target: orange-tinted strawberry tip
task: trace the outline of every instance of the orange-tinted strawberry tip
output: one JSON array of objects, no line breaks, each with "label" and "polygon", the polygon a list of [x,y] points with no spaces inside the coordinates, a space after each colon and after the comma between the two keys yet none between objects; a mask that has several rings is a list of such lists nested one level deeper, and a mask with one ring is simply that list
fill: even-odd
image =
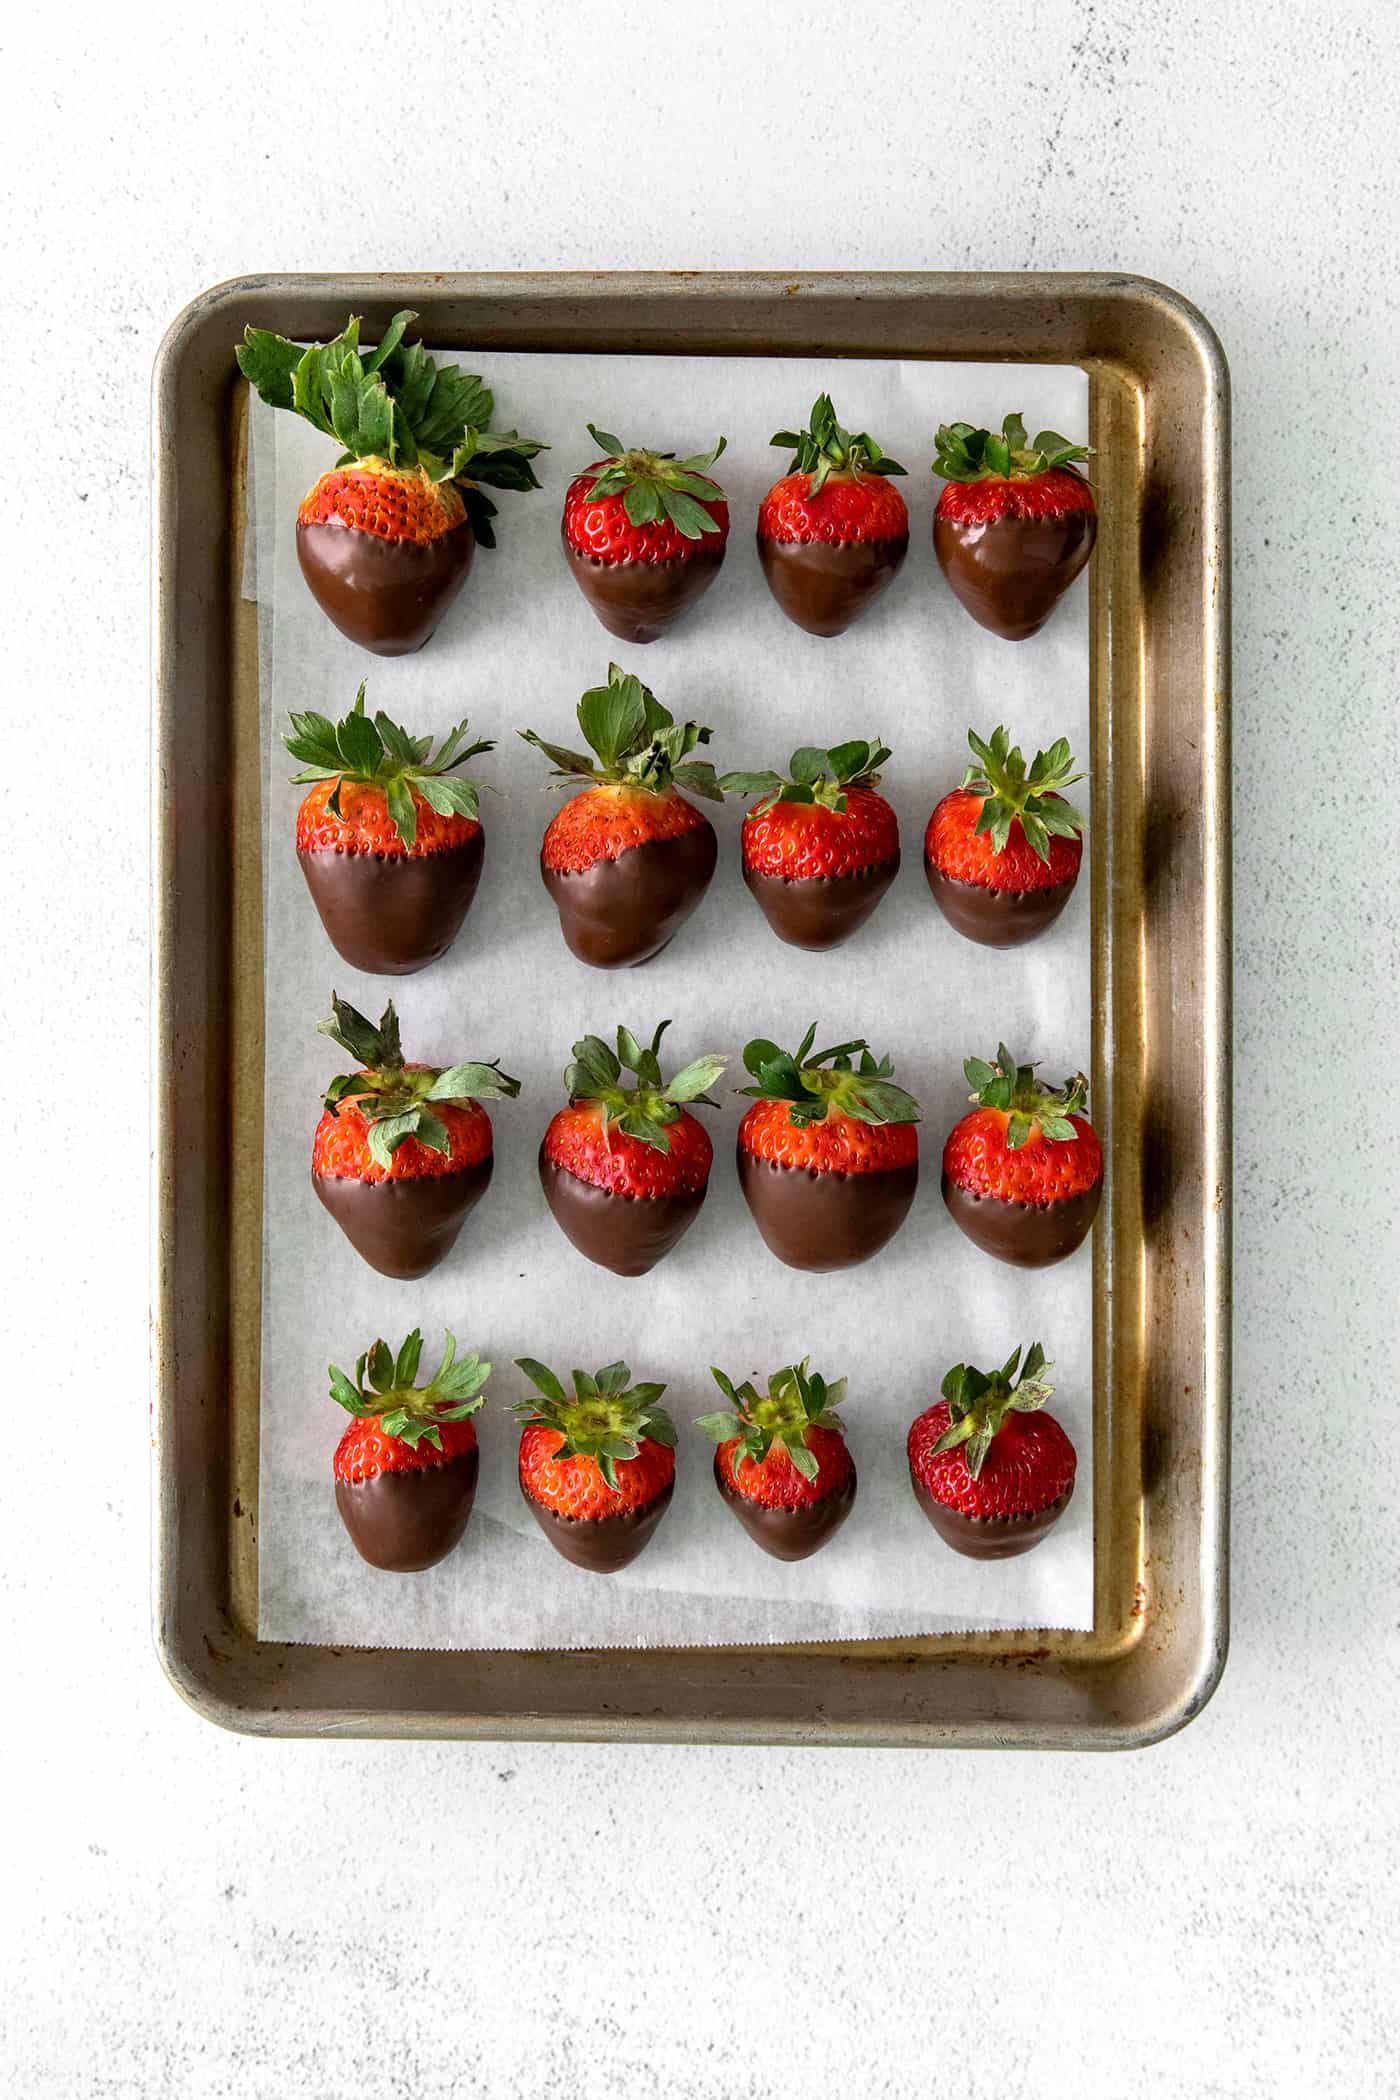
[{"label": "orange-tinted strawberry tip", "polygon": [[[389,814],[385,789],[371,783],[340,782],[340,817],[333,815],[326,807],[337,785],[335,778],[315,782],[302,801],[297,816],[296,847],[299,852],[327,851],[371,855],[381,859],[400,859],[411,856]],[[438,814],[416,789],[410,789],[418,821],[411,857],[417,859],[465,845],[482,829],[478,820],[455,812]]]},{"label": "orange-tinted strawberry tip", "polygon": [[1102,1180],[1103,1160],[1101,1144],[1088,1118],[1076,1112],[1068,1117],[1077,1134],[1073,1140],[1051,1140],[1037,1129],[1023,1146],[1013,1149],[1006,1143],[1010,1117],[1001,1110],[978,1106],[960,1120],[949,1134],[943,1152],[943,1171],[951,1182],[969,1193],[1039,1206],[1086,1194]]},{"label": "orange-tinted strawberry tip", "polygon": [[440,1423],[441,1450],[425,1437],[413,1445],[384,1433],[379,1415],[353,1419],[338,1443],[332,1464],[335,1480],[357,1484],[390,1473],[420,1472],[444,1465],[476,1448],[476,1428],[470,1418]]},{"label": "orange-tinted strawberry tip", "polygon": [[1001,892],[1018,894],[1054,888],[1076,879],[1083,857],[1083,839],[1052,836],[1048,865],[1027,842],[1019,817],[1013,820],[1005,847],[998,855],[988,834],[975,832],[986,798],[971,790],[956,790],[944,797],[934,809],[925,832],[925,856],[944,876]]},{"label": "orange-tinted strawberry tip", "polygon": [[565,1439],[559,1430],[546,1424],[532,1424],[523,1429],[519,1455],[519,1479],[526,1493],[552,1514],[576,1522],[593,1521],[644,1510],[652,1505],[675,1480],[675,1451],[651,1438],[644,1438],[636,1459],[615,1461],[618,1489],[609,1488],[594,1458],[581,1455],[558,1461],[553,1456]]},{"label": "orange-tinted strawberry tip", "polygon": [[818,1475],[810,1480],[797,1468],[783,1443],[775,1441],[761,1464],[748,1455],[740,1460],[736,1481],[733,1460],[740,1438],[734,1437],[718,1447],[718,1463],[724,1481],[747,1499],[765,1508],[799,1508],[822,1501],[846,1487],[855,1471],[845,1440],[837,1430],[814,1426],[807,1431],[807,1447],[818,1460]]},{"label": "orange-tinted strawberry tip", "polygon": [[737,1143],[750,1156],[785,1166],[850,1175],[881,1172],[918,1163],[918,1127],[911,1123],[872,1125],[833,1109],[822,1120],[801,1128],[791,1123],[787,1101],[756,1100],[741,1120]]},{"label": "orange-tinted strawberry tip", "polygon": [[671,787],[656,795],[647,791],[602,785],[584,789],[559,808],[545,831],[542,849],[543,865],[557,873],[581,872],[601,860],[615,860],[630,848],[685,835],[707,824],[704,814]]},{"label": "orange-tinted strawberry tip", "polygon": [[393,1151],[387,1171],[372,1158],[369,1149],[369,1124],[353,1102],[342,1102],[335,1117],[327,1110],[320,1117],[313,1140],[312,1174],[333,1179],[353,1179],[369,1183],[438,1177],[474,1167],[493,1153],[493,1134],[489,1115],[479,1103],[433,1102],[432,1112],[448,1131],[451,1152],[442,1155],[410,1135]]},{"label": "orange-tinted strawberry tip", "polygon": [[388,540],[423,544],[439,538],[464,522],[465,510],[460,493],[451,481],[435,484],[416,471],[380,470],[361,465],[334,469],[322,476],[304,498],[298,510],[299,527],[335,523]]},{"label": "orange-tinted strawberry tip", "polygon": [[702,1192],[707,1185],[713,1154],[711,1136],[698,1119],[685,1110],[666,1129],[669,1151],[664,1152],[605,1124],[602,1108],[596,1102],[582,1101],[557,1111],[545,1132],[544,1149],[547,1159],[590,1185],[630,1198],[657,1198]]}]

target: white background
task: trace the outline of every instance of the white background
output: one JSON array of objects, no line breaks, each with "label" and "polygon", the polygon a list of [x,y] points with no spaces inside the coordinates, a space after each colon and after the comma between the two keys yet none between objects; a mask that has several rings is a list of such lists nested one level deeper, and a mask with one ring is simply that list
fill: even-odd
[{"label": "white background", "polygon": [[[1384,2095],[1400,2072],[1393,1979],[1397,1919],[1394,1014],[1400,859],[1380,777],[1396,763],[1397,234],[1400,85],[1392,5],[1115,0],[1097,4],[638,7],[229,10],[30,11],[4,45],[6,723],[8,1429],[0,1480],[5,1790],[0,2082],[25,2100],[320,2096],[748,2100],[948,2094],[955,2100]],[[147,1636],[146,1114],[147,376],[160,331],[194,291],[245,270],[466,266],[1118,267],[1160,276],[1194,298],[1220,330],[1236,376],[1238,1369],[1234,1653],[1214,1705],[1176,1741],[1128,1759],[258,1743],[216,1735],[161,1683]]]}]

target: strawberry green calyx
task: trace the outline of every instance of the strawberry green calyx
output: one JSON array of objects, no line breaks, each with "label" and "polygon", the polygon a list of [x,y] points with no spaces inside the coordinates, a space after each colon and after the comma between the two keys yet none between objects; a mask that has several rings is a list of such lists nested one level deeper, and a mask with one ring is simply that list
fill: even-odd
[{"label": "strawberry green calyx", "polygon": [[248,328],[236,354],[239,368],[264,401],[275,407],[292,410],[343,447],[337,467],[363,462],[395,470],[417,470],[434,483],[457,482],[478,543],[495,546],[490,520],[496,508],[482,493],[483,486],[520,490],[540,487],[529,461],[548,446],[512,431],[492,432],[493,396],[477,375],[464,375],[457,366],[439,366],[419,342],[407,344],[403,335],[417,315],[408,309],[395,315],[374,351],[361,351],[357,316],[329,344],[300,345],[267,330]]},{"label": "strawberry green calyx", "polygon": [[880,781],[879,768],[891,757],[891,750],[879,741],[850,741],[827,751],[803,746],[791,754],[787,777],[774,772],[730,772],[720,777],[719,786],[725,791],[760,797],[749,814],[756,816],[780,802],[823,806],[841,814],[846,810],[848,792],[853,788],[875,789]]},{"label": "strawberry green calyx", "polygon": [[1005,851],[1013,821],[1018,819],[1027,842],[1046,865],[1050,865],[1050,836],[1072,838],[1083,834],[1086,820],[1064,797],[1064,790],[1085,776],[1072,770],[1075,762],[1067,740],[1060,738],[1046,751],[1038,751],[1028,771],[1020,748],[1011,746],[1008,731],[1000,725],[987,743],[969,729],[968,743],[979,764],[967,768],[960,787],[986,797],[975,831],[989,836],[996,855]]},{"label": "strawberry green calyx", "polygon": [[493,739],[465,743],[469,725],[466,718],[448,733],[434,753],[432,737],[413,736],[381,711],[368,718],[364,707],[366,684],[361,682],[352,711],[337,725],[314,711],[290,714],[292,734],[282,739],[290,755],[301,762],[304,769],[291,777],[292,784],[303,785],[335,776],[337,785],[326,805],[330,815],[340,817],[340,782],[347,781],[382,786],[391,820],[406,848],[411,850],[416,841],[418,819],[413,790],[439,815],[459,814],[476,821],[484,782],[455,774],[455,768],[495,747]]},{"label": "strawberry green calyx", "polygon": [[905,476],[907,469],[884,453],[879,445],[868,433],[852,434],[839,424],[830,395],[822,393],[811,410],[808,428],[799,432],[785,430],[775,433],[769,443],[795,450],[790,472],[808,473],[808,498],[815,498],[833,472],[858,480],[866,473],[882,476]]},{"label": "strawberry green calyx", "polygon": [[[665,1127],[679,1120],[684,1105],[720,1106],[707,1091],[725,1071],[725,1057],[706,1053],[664,1082],[657,1052],[670,1020],[660,1023],[646,1048],[623,1026],[617,1030],[617,1054],[598,1036],[590,1035],[573,1044],[573,1060],[564,1072],[571,1105],[584,1101],[597,1102],[604,1110],[605,1131],[616,1129],[666,1154],[671,1150]],[[634,1073],[637,1084],[631,1088],[622,1081],[625,1070]]]},{"label": "strawberry green calyx", "polygon": [[1085,1106],[1088,1083],[1083,1074],[1073,1075],[1058,1089],[1037,1084],[1034,1065],[1018,1066],[1004,1044],[1000,1044],[995,1064],[974,1057],[965,1060],[964,1073],[975,1091],[971,1097],[974,1103],[1008,1113],[1007,1148],[1020,1150],[1037,1131],[1053,1142],[1075,1141],[1080,1135],[1068,1117]]},{"label": "strawberry green calyx", "polygon": [[625,514],[633,527],[669,519],[685,539],[697,540],[721,529],[702,503],[724,500],[724,489],[705,472],[725,450],[726,440],[722,435],[711,452],[686,458],[642,448],[627,449],[617,437],[590,424],[586,428],[605,457],[587,494],[591,501],[622,493]]},{"label": "strawberry green calyx", "polygon": [[357,1059],[364,1069],[332,1079],[323,1097],[324,1108],[335,1118],[341,1105],[351,1102],[368,1124],[368,1148],[375,1163],[387,1170],[394,1152],[410,1137],[443,1156],[451,1153],[451,1136],[432,1108],[433,1103],[460,1105],[484,1099],[519,1096],[521,1082],[502,1071],[498,1063],[463,1062],[448,1068],[408,1069],[403,1060],[398,1019],[391,999],[377,1025],[333,993],[331,1017],[318,1025],[318,1029]]},{"label": "strawberry green calyx", "polygon": [[548,1367],[531,1358],[516,1359],[517,1366],[536,1386],[541,1397],[514,1403],[512,1411],[528,1426],[545,1426],[557,1430],[564,1440],[553,1455],[555,1462],[575,1457],[593,1458],[609,1489],[618,1490],[616,1464],[638,1457],[643,1441],[650,1440],[674,1449],[678,1438],[668,1412],[656,1404],[667,1388],[661,1383],[630,1384],[630,1368],[620,1360],[591,1374],[576,1368],[572,1373],[572,1396]]},{"label": "strawberry green calyx", "polygon": [[[742,1061],[756,1083],[738,1091],[748,1097],[788,1101],[790,1122],[799,1129],[824,1120],[833,1109],[871,1125],[920,1122],[922,1112],[913,1097],[891,1081],[892,1061],[888,1055],[876,1062],[863,1038],[814,1052],[815,1026],[808,1029],[796,1053],[787,1053],[767,1039],[754,1039],[745,1045]],[[859,1064],[851,1063],[859,1052]]]},{"label": "strawberry green calyx", "polygon": [[767,1395],[761,1397],[751,1380],[736,1387],[723,1371],[711,1366],[711,1375],[731,1404],[732,1411],[721,1411],[696,1418],[696,1426],[718,1445],[739,1438],[730,1460],[736,1484],[742,1462],[747,1458],[762,1465],[775,1444],[784,1448],[799,1472],[809,1481],[817,1477],[820,1462],[807,1443],[807,1432],[814,1426],[844,1433],[844,1423],[835,1411],[845,1395],[846,1378],[827,1383],[819,1373],[808,1373],[809,1358],[770,1374]]},{"label": "strawberry green calyx", "polygon": [[1028,443],[1025,426],[1018,412],[1006,415],[1000,435],[962,422],[939,426],[936,435],[936,453],[932,471],[947,480],[965,483],[994,478],[1029,479],[1048,470],[1088,459],[1092,455],[1089,446],[1076,445],[1049,429],[1037,434],[1032,444]]},{"label": "strawberry green calyx", "polygon": [[966,1468],[973,1479],[978,1479],[989,1450],[1007,1412],[1039,1411],[1055,1390],[1044,1374],[1053,1369],[1038,1341],[1027,1350],[1023,1367],[1019,1346],[1000,1371],[985,1372],[965,1364],[955,1365],[942,1380],[941,1391],[949,1403],[950,1424],[932,1447],[935,1454],[963,1445]]},{"label": "strawberry green calyx", "polygon": [[556,770],[549,778],[562,781],[585,780],[600,784],[626,786],[660,795],[676,783],[711,801],[723,801],[723,792],[709,760],[690,760],[689,753],[710,741],[712,730],[691,720],[678,724],[639,678],[610,663],[608,685],[585,691],[576,710],[580,729],[595,758],[548,742],[529,729],[516,732],[552,761]]},{"label": "strawberry green calyx", "polygon": [[355,1418],[379,1417],[383,1432],[415,1448],[423,1440],[442,1450],[440,1424],[463,1420],[483,1407],[485,1396],[482,1390],[493,1368],[473,1351],[458,1359],[454,1334],[446,1329],[443,1360],[424,1386],[415,1385],[423,1344],[421,1332],[415,1328],[396,1355],[381,1338],[357,1361],[353,1382],[337,1365],[329,1366],[330,1396]]}]

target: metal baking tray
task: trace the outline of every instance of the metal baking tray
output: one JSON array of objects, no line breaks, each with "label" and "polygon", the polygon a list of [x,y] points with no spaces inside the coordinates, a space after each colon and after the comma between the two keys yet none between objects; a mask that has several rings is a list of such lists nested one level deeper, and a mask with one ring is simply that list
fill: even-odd
[{"label": "metal baking tray", "polygon": [[[158,1652],[174,1685],[205,1717],[246,1733],[1109,1749],[1152,1743],[1195,1717],[1219,1681],[1227,1644],[1229,1340],[1229,406],[1227,365],[1210,325],[1176,292],[1133,276],[986,273],[724,274],[685,273],[247,277],[212,289],[184,309],[163,340],[154,378],[154,1073],[154,1615]],[[265,1642],[256,1635],[261,1208],[262,1012],[256,609],[240,599],[244,395],[231,350],[249,320],[298,338],[329,338],[349,310],[364,314],[367,336],[404,305],[419,311],[425,341],[468,349],[1076,363],[1088,373],[1100,538],[1091,573],[1093,1099],[1110,1158],[1094,1251],[1095,1610],[1093,1632],[991,1632],[844,1644],[547,1652],[363,1650]]]}]

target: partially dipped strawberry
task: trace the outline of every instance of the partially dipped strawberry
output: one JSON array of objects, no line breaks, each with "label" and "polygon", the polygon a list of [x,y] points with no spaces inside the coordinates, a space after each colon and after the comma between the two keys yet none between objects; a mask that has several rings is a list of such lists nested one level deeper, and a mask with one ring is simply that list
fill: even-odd
[{"label": "partially dipped strawberry", "polygon": [[809,1028],[795,1055],[762,1038],[745,1046],[743,1062],[756,1083],[740,1091],[756,1099],[741,1121],[736,1143],[740,1186],[763,1239],[773,1253],[790,1266],[808,1271],[833,1271],[864,1262],[886,1245],[906,1219],[917,1187],[919,1106],[910,1094],[892,1082],[889,1056],[876,1061],[862,1039],[814,1052],[815,1028]]},{"label": "partially dipped strawberry", "polygon": [[1089,449],[1044,430],[1029,444],[1021,416],[1009,414],[999,435],[961,422],[939,427],[933,472],[947,478],[934,513],[934,543],[939,565],[958,599],[979,624],[1005,639],[1020,640],[1036,634],[1089,560],[1096,538],[1097,516],[1092,488],[1072,464],[1089,458]]},{"label": "partially dipped strawberry", "polygon": [[646,1048],[626,1028],[618,1027],[616,1054],[600,1037],[589,1035],[573,1045],[573,1058],[564,1075],[570,1103],[552,1118],[540,1146],[539,1175],[550,1210],[570,1242],[590,1260],[620,1276],[642,1276],[672,1250],[697,1216],[706,1195],[712,1158],[711,1138],[690,1110],[692,1104],[716,1105],[708,1091],[725,1069],[723,1056],[702,1055],[666,1081],[659,1060],[659,1046],[669,1022],[662,1022]]},{"label": "partially dipped strawberry", "polygon": [[1103,1157],[1099,1139],[1083,1110],[1088,1082],[1079,1074],[1055,1089],[1038,1082],[1033,1065],[1019,1066],[1002,1044],[994,1064],[972,1057],[963,1066],[977,1105],[955,1125],[943,1147],[942,1194],[954,1222],[976,1245],[1005,1262],[1022,1267],[1045,1267],[1072,1254],[1091,1231],[1102,1195]]},{"label": "partially dipped strawberry", "polygon": [[791,755],[788,774],[728,772],[719,783],[724,790],[759,796],[742,827],[743,878],[774,931],[784,941],[807,950],[825,951],[845,941],[871,917],[901,866],[898,825],[893,807],[876,790],[889,749],[877,741],[852,741],[826,751],[803,747]]},{"label": "partially dipped strawberry", "polygon": [[625,447],[618,438],[589,424],[589,434],[603,455],[572,481],[566,494],[562,522],[563,549],[570,571],[601,625],[628,644],[646,644],[662,636],[699,600],[718,574],[727,544],[729,513],[723,490],[706,471],[726,448],[723,436],[710,452],[681,459],[670,452]]},{"label": "partially dipped strawberry", "polygon": [[773,1373],[762,1396],[750,1380],[736,1387],[724,1372],[712,1366],[712,1376],[730,1403],[729,1409],[697,1418],[697,1426],[717,1444],[713,1472],[719,1493],[749,1535],[769,1555],[786,1562],[804,1560],[830,1540],[849,1514],[856,1495],[856,1473],[837,1410],[846,1390],[845,1378],[829,1383],[804,1360]]},{"label": "partially dipped strawberry", "polygon": [[822,394],[814,404],[807,430],[777,432],[770,443],[795,450],[791,471],[771,486],[758,511],[757,543],[761,566],[773,596],[788,617],[807,632],[827,638],[841,634],[871,606],[897,575],[908,550],[909,526],[905,500],[888,478],[907,472],[867,433],[852,434],[838,423],[830,395]]},{"label": "partially dipped strawberry", "polygon": [[578,725],[594,757],[546,742],[532,731],[518,732],[555,764],[553,778],[590,783],[561,807],[546,829],[541,850],[541,877],[555,904],[566,943],[577,959],[601,969],[644,963],[663,949],[700,902],[713,876],[718,852],[714,826],[679,790],[677,782],[709,800],[723,800],[712,764],[689,756],[710,739],[711,730],[692,721],[679,724],[639,679],[613,664],[607,685],[584,693],[577,709]]},{"label": "partially dipped strawberry", "polygon": [[363,1259],[383,1275],[406,1280],[427,1274],[450,1253],[464,1221],[491,1183],[494,1159],[492,1125],[482,1100],[518,1096],[521,1084],[494,1064],[462,1063],[443,1069],[404,1062],[397,1016],[391,1000],[377,1027],[356,1009],[333,995],[333,1015],[318,1028],[358,1061],[361,1069],[338,1076],[328,1086],[313,1141],[312,1180],[316,1195]]},{"label": "partially dipped strawberry", "polygon": [[646,1546],[670,1503],[674,1489],[676,1432],[668,1414],[658,1405],[665,1384],[632,1383],[628,1365],[619,1361],[592,1373],[574,1369],[569,1390],[543,1363],[524,1357],[516,1362],[538,1391],[513,1409],[523,1422],[517,1475],[522,1495],[543,1534],[564,1558],[588,1572],[611,1573],[629,1564]]},{"label": "partially dipped strawberry", "polygon": [[305,347],[268,331],[249,328],[237,353],[239,368],[265,402],[297,413],[341,447],[340,457],[304,497],[297,517],[297,553],[303,575],[323,611],[347,638],[378,655],[398,655],[419,649],[430,637],[467,576],[477,544],[492,548],[494,507],[486,487],[526,490],[540,486],[529,462],[546,446],[515,432],[492,432],[493,396],[477,376],[437,364],[421,344],[403,341],[415,313],[396,313],[374,351],[362,351],[355,316],[330,344]]},{"label": "partially dipped strawberry", "polygon": [[930,891],[947,921],[965,937],[986,946],[1009,949],[1035,938],[1056,920],[1073,891],[1082,859],[1084,820],[1063,792],[1081,778],[1065,738],[1037,753],[1029,768],[1004,727],[997,727],[988,744],[969,729],[967,741],[978,763],[967,768],[960,786],[937,804],[925,832],[924,863]]},{"label": "partially dipped strawberry", "polygon": [[911,1426],[907,1446],[911,1483],[919,1506],[948,1545],[974,1559],[998,1559],[1020,1554],[1039,1542],[1060,1518],[1071,1499],[1077,1466],[1075,1447],[1057,1420],[1041,1410],[1053,1391],[1043,1348],[1036,1342],[1026,1353],[1023,1367],[1019,1347],[1001,1369],[988,1372],[960,1363],[941,1381],[944,1398],[922,1413]]},{"label": "partially dipped strawberry", "polygon": [[412,735],[381,711],[367,717],[363,682],[350,713],[338,724],[315,712],[293,713],[285,747],[302,765],[292,784],[314,783],[298,809],[296,836],[298,860],[325,931],[339,954],[352,966],[371,974],[411,974],[442,956],[456,938],[478,887],[484,855],[484,832],[478,816],[481,783],[455,770],[495,745],[489,739],[467,743],[468,722],[456,724],[434,752],[432,737]]},{"label": "partially dipped strawberry", "polygon": [[333,1464],[337,1509],[358,1552],[370,1565],[393,1572],[420,1572],[442,1560],[460,1542],[473,1506],[480,1464],[476,1432],[470,1417],[484,1404],[483,1388],[493,1368],[473,1352],[458,1358],[455,1337],[447,1330],[442,1361],[424,1386],[415,1384],[423,1346],[421,1333],[415,1328],[395,1355],[381,1339],[357,1360],[353,1381],[334,1364],[329,1367],[331,1397],[353,1417],[335,1452]]}]

